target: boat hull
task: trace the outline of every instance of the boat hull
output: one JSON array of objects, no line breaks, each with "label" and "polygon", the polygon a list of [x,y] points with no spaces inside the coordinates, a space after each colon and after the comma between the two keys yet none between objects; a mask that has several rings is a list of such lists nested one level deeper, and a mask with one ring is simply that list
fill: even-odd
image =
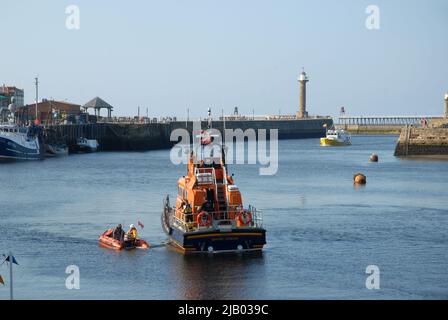
[{"label": "boat hull", "polygon": [[351,142],[349,141],[340,141],[338,140],[325,138],[321,138],[320,141],[320,145],[323,146],[346,146],[351,145]]},{"label": "boat hull", "polygon": [[45,146],[45,157],[59,157],[68,156],[69,152],[68,147],[64,146],[60,146],[48,144],[46,145]]},{"label": "boat hull", "polygon": [[81,137],[81,139],[77,141],[77,143],[74,147],[74,152],[83,153],[90,153],[97,152],[98,150],[99,145],[97,141],[98,140],[90,139],[82,139]]},{"label": "boat hull", "polygon": [[40,160],[43,158],[43,154],[41,153],[40,148],[28,148],[10,139],[4,137],[0,137],[0,160],[6,161],[23,160]]},{"label": "boat hull", "polygon": [[149,245],[146,241],[142,239],[138,239],[131,245],[123,241],[120,241],[115,239],[111,237],[113,230],[109,229],[100,236],[98,240],[101,247],[115,250],[119,250],[144,249],[148,249]]},{"label": "boat hull", "polygon": [[97,152],[97,148],[96,147],[82,146],[77,145],[76,147],[75,145],[73,152],[78,153],[93,153]]},{"label": "boat hull", "polygon": [[209,252],[211,253],[237,251],[245,251],[262,250],[266,242],[266,231],[261,228],[241,228],[223,231],[215,229],[211,230],[192,232],[184,232],[176,228],[172,228],[169,235],[170,243],[185,253],[194,252]]}]

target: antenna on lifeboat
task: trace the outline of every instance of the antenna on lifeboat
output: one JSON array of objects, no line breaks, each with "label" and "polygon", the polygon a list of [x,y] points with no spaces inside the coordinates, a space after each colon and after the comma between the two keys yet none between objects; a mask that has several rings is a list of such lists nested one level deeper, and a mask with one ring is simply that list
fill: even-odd
[{"label": "antenna on lifeboat", "polygon": [[211,109],[209,106],[208,111],[208,129],[211,129],[212,127],[212,120],[211,113]]}]

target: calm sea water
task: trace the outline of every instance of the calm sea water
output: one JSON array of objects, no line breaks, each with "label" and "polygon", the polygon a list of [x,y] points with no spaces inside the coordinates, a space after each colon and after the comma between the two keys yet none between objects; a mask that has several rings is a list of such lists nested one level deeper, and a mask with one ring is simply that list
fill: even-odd
[{"label": "calm sea water", "polygon": [[[85,155],[74,155],[64,159],[51,159],[35,163],[0,164],[0,255],[12,249],[20,265],[15,267],[15,297],[21,299],[318,299],[448,299],[448,161],[416,160],[401,160],[392,156],[397,137],[387,136],[372,137],[354,136],[351,148],[319,148],[317,139],[279,141],[279,170],[276,176],[258,176],[258,166],[230,166],[246,203],[263,210],[268,244],[263,254],[181,255],[163,246],[146,251],[116,252],[100,248],[96,239],[105,229],[118,223],[129,224],[141,221],[146,225],[140,235],[156,246],[166,240],[160,225],[161,202],[166,194],[176,195],[176,179],[187,171],[184,166],[174,166],[169,162],[169,150],[140,153],[101,153]],[[69,265],[79,265],[81,276],[81,290],[67,290],[65,269]],[[369,291],[365,286],[367,265],[380,267],[380,290]],[[367,174],[368,186],[357,189],[352,185],[352,175],[359,171]],[[0,286],[0,300],[9,298],[8,286]],[[379,153],[380,163],[368,163],[371,152]],[[0,268],[0,273],[8,282],[8,269],[4,263]]]}]

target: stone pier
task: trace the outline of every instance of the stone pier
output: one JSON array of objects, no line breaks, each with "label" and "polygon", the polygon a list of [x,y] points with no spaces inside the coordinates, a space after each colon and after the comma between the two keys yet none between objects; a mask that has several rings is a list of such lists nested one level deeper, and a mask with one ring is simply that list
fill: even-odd
[{"label": "stone pier", "polygon": [[406,126],[401,132],[395,151],[395,156],[434,156],[432,155],[441,156],[448,156],[448,121],[434,125],[427,128],[417,128],[410,126]]}]

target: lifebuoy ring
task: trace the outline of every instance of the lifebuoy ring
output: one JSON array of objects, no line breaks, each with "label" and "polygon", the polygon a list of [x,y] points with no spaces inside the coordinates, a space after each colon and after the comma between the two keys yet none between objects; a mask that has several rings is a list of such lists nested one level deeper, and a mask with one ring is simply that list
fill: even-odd
[{"label": "lifebuoy ring", "polygon": [[238,221],[240,225],[246,226],[250,224],[252,220],[252,216],[251,212],[250,212],[246,210],[239,212],[237,216]]},{"label": "lifebuoy ring", "polygon": [[206,227],[210,226],[212,222],[212,215],[204,211],[203,211],[199,213],[196,220],[199,227]]}]

